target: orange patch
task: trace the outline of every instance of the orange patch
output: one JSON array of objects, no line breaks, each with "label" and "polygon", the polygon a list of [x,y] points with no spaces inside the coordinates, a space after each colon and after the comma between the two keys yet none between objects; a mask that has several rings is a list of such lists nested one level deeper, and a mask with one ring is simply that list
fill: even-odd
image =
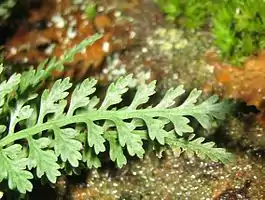
[{"label": "orange patch", "polygon": [[214,71],[215,81],[212,86],[213,90],[220,91],[221,88],[221,96],[225,98],[232,98],[245,101],[249,105],[253,105],[262,112],[257,118],[261,125],[265,126],[265,64],[265,52],[261,52],[258,56],[252,56],[247,59],[242,67],[237,67],[226,64],[224,64],[216,59],[212,54],[208,54],[208,63],[214,66]]},{"label": "orange patch", "polygon": [[209,63],[215,67],[214,70],[215,79],[218,86],[222,88],[223,93],[222,96],[228,98],[240,99],[244,101],[249,105],[254,105],[259,109],[263,109],[263,105],[265,98],[265,85],[264,87],[265,79],[265,52],[261,52],[258,56],[253,56],[246,60],[243,67],[236,67],[219,62],[210,60]]}]

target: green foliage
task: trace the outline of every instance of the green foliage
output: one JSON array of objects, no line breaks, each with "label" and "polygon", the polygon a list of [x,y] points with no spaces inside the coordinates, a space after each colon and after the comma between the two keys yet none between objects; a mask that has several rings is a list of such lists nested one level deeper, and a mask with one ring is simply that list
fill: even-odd
[{"label": "green foliage", "polygon": [[[49,61],[44,61],[37,70],[32,69],[21,74],[15,74],[0,84],[0,107],[2,111],[0,121],[0,182],[7,178],[9,189],[16,189],[22,193],[33,190],[31,181],[35,173],[38,178],[45,176],[53,184],[63,171],[67,172],[66,166],[70,166],[74,169],[80,166],[83,161],[89,168],[101,166],[100,153],[108,152],[111,160],[116,163],[118,167],[124,166],[127,162],[126,154],[142,158],[145,152],[144,141],[170,147],[177,153],[185,151],[190,155],[196,154],[201,157],[207,157],[215,161],[220,161],[224,163],[230,162],[233,156],[223,149],[214,147],[214,142],[204,142],[204,138],[194,138],[193,129],[190,124],[190,118],[194,118],[205,128],[209,128],[213,119],[224,119],[230,105],[226,102],[219,102],[217,97],[213,96],[200,103],[196,102],[202,92],[195,89],[191,91],[186,100],[179,105],[176,104],[177,100],[185,91],[182,86],[169,89],[157,105],[147,106],[150,96],[155,94],[155,81],[139,86],[130,104],[121,108],[123,97],[129,90],[129,86],[133,79],[131,75],[119,78],[116,82],[111,83],[107,90],[105,97],[101,102],[95,95],[97,81],[93,79],[86,79],[75,87],[71,95],[69,91],[72,87],[69,78],[57,80],[50,89],[45,89],[41,95],[36,94],[34,88],[40,84],[43,80],[47,79],[52,69],[61,69],[64,61],[69,61],[75,53],[79,51],[86,46],[101,36],[97,35],[88,40],[86,40],[59,59],[54,58]],[[68,105],[66,99],[70,99]],[[32,174],[32,170],[37,172]]]},{"label": "green foliage", "polygon": [[85,11],[88,19],[92,19],[95,18],[96,14],[97,14],[96,5],[93,3],[89,3],[87,6]]},{"label": "green foliage", "polygon": [[221,56],[225,61],[229,61],[230,63],[238,66],[244,61],[247,56],[257,53],[265,47],[265,38],[264,34],[265,28],[265,16],[264,12],[265,6],[265,0],[226,0],[220,1],[204,0],[200,1],[196,0],[187,1],[177,0],[157,0],[158,5],[167,16],[172,19],[177,19],[180,25],[186,28],[200,28],[204,25],[211,24],[213,36],[215,40],[215,44],[219,48]]},{"label": "green foliage", "polygon": [[265,28],[265,16],[264,12],[265,6],[265,0],[246,0],[242,1],[234,0],[222,3],[215,15],[213,15],[213,33],[216,39],[215,41],[221,52],[223,57],[228,60],[235,65],[239,65],[248,56],[254,53],[257,53],[264,48],[265,40],[264,34]]},{"label": "green foliage", "polygon": [[177,19],[177,22],[182,26],[186,28],[197,28],[205,24],[209,16],[208,9],[213,6],[211,5],[213,4],[211,0],[191,0],[187,1],[183,0],[155,0],[158,5],[160,8],[166,15],[168,20],[173,20]]},{"label": "green foliage", "polygon": [[8,17],[10,14],[11,9],[14,7],[17,1],[18,0],[2,0],[0,3],[0,22]]}]

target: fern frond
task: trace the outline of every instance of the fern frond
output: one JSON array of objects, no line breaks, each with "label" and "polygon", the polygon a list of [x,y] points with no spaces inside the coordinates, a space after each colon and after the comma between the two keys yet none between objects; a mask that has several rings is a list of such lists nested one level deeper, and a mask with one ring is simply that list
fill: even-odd
[{"label": "fern frond", "polygon": [[100,34],[94,34],[88,39],[83,40],[81,43],[77,45],[65,52],[64,53],[60,58],[54,57],[51,59],[46,59],[45,61],[41,62],[37,68],[37,71],[32,68],[29,70],[22,73],[22,75],[20,83],[20,93],[26,92],[25,91],[29,88],[39,89],[35,87],[37,86],[51,76],[51,72],[56,70],[57,71],[62,71],[64,68],[64,63],[71,62],[73,61],[74,57],[77,53],[82,51],[85,47],[90,45],[94,43],[97,40],[103,36]]},{"label": "fern frond", "polygon": [[[34,98],[18,99],[11,113],[9,126],[5,124],[9,128],[3,132],[3,136],[0,140],[0,155],[1,169],[0,180],[8,179],[10,188],[16,188],[22,193],[32,190],[30,180],[32,176],[30,169],[35,168],[39,179],[45,175],[53,184],[60,174],[58,160],[69,163],[73,167],[78,167],[81,162],[86,162],[88,167],[97,167],[101,165],[98,156],[101,152],[109,151],[110,159],[120,167],[128,163],[125,154],[126,150],[130,156],[135,156],[142,158],[145,152],[143,141],[154,141],[170,147],[209,158],[215,161],[227,162],[232,158],[231,154],[222,149],[215,148],[213,143],[203,143],[203,138],[185,140],[181,135],[193,133],[193,129],[189,123],[189,117],[193,117],[205,128],[209,128],[213,119],[223,119],[228,110],[226,102],[218,102],[218,98],[214,96],[198,104],[197,101],[202,91],[194,89],[180,106],[176,104],[177,100],[185,91],[182,86],[171,88],[157,105],[153,106],[143,107],[155,92],[155,82],[139,87],[130,105],[120,108],[120,104],[123,100],[122,96],[129,91],[129,85],[132,80],[132,75],[120,78],[109,86],[104,99],[100,102],[94,94],[96,90],[96,79],[87,79],[75,88],[71,96],[70,104],[68,107],[66,99],[69,95],[69,90],[72,86],[68,78],[56,81],[51,89],[47,89],[42,93],[40,101],[33,106],[29,103]],[[10,155],[10,148],[16,149],[16,155]],[[18,122],[22,125],[18,128],[14,128]],[[167,124],[171,124],[173,128],[168,128]],[[24,146],[19,145],[23,140]],[[85,137],[80,137],[81,132]]]}]

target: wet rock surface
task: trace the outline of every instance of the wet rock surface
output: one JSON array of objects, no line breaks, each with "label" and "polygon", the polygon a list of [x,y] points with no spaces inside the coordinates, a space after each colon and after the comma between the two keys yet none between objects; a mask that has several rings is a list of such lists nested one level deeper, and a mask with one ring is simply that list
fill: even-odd
[{"label": "wet rock surface", "polygon": [[133,161],[127,166],[119,170],[94,170],[90,172],[85,182],[79,185],[69,185],[69,190],[67,196],[68,199],[130,199],[134,200],[143,199],[196,199],[217,199],[265,199],[264,181],[265,171],[263,170],[264,162],[261,158],[248,155],[244,153],[238,153],[235,162],[227,165],[223,165],[219,163],[207,162],[194,157],[190,158],[185,156],[177,157],[169,151],[159,160],[155,155],[150,154],[141,161]]}]

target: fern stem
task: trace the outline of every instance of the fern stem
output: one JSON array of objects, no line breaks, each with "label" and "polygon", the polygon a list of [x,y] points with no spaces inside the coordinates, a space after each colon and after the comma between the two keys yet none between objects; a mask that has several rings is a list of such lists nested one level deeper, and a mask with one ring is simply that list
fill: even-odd
[{"label": "fern stem", "polygon": [[190,108],[185,112],[186,108],[162,109],[158,109],[153,108],[149,109],[138,110],[134,110],[108,111],[110,110],[104,111],[99,110],[95,111],[90,111],[89,113],[81,114],[73,116],[64,116],[44,123],[38,124],[32,127],[19,131],[12,135],[8,135],[1,140],[0,141],[0,146],[3,147],[17,140],[23,139],[34,135],[43,131],[52,129],[56,126],[61,127],[71,124],[80,123],[84,123],[88,120],[94,121],[101,120],[108,120],[112,121],[113,118],[117,117],[121,119],[143,118],[149,115],[153,117],[155,116],[159,117],[160,116],[165,116],[169,113],[173,111],[175,115],[185,115],[185,113],[190,116],[192,112]]}]

